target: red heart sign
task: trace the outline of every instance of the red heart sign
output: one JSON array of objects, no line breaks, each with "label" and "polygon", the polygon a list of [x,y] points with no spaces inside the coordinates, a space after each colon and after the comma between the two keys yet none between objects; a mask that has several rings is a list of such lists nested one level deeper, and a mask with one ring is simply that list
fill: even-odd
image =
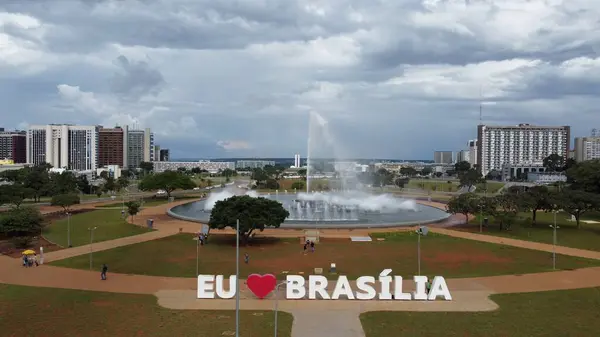
[{"label": "red heart sign", "polygon": [[248,288],[260,299],[264,298],[275,289],[276,285],[276,277],[271,274],[259,275],[261,274],[252,274],[248,276],[246,283]]}]

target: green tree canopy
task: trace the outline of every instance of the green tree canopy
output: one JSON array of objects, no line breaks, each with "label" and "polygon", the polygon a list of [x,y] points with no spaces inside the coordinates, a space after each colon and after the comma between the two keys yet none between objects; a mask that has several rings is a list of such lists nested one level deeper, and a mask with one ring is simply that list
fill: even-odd
[{"label": "green tree canopy", "polygon": [[305,187],[305,185],[303,181],[296,181],[291,184],[291,188],[294,189],[299,190],[303,190]]},{"label": "green tree canopy", "polygon": [[34,192],[32,189],[25,187],[19,183],[15,183],[8,185],[0,185],[0,205],[5,204],[11,204],[18,209],[25,199],[30,198],[34,196]]},{"label": "green tree canopy", "polygon": [[261,197],[255,198],[248,196],[233,196],[233,197],[217,202],[211,212],[209,223],[210,228],[215,229],[222,229],[228,227],[236,228],[236,219],[240,222],[239,231],[240,239],[246,243],[255,230],[263,231],[267,227],[279,228],[281,224],[289,216],[289,212],[279,202]]},{"label": "green tree canopy", "polygon": [[176,171],[164,171],[166,172],[156,173],[145,176],[139,184],[140,190],[144,191],[159,190],[163,190],[167,193],[167,197],[171,197],[172,192],[177,189],[191,189],[197,186],[191,179],[189,176]]},{"label": "green tree canopy", "polygon": [[555,154],[551,154],[543,159],[543,165],[547,172],[559,172],[563,170],[565,166],[565,162],[564,157],[554,153]]},{"label": "green tree canopy", "polygon": [[80,203],[80,198],[78,194],[74,193],[69,193],[65,194],[59,194],[52,196],[51,203],[51,205],[55,206],[59,206],[62,207],[65,213],[69,212],[71,207],[72,206]]},{"label": "green tree canopy", "polygon": [[141,206],[139,202],[135,201],[129,201],[125,203],[125,207],[127,207],[127,212],[131,217],[133,223],[134,216],[138,214],[140,210]]},{"label": "green tree canopy", "polygon": [[532,222],[535,226],[536,220],[537,211],[545,211],[552,210],[554,207],[552,201],[552,196],[550,192],[546,186],[532,186],[519,198],[521,206],[521,210],[524,211],[528,210],[532,212]]},{"label": "green tree canopy", "polygon": [[0,232],[9,237],[29,236],[39,234],[41,231],[43,224],[43,217],[37,208],[27,206],[26,207],[14,208],[4,212],[0,213]]},{"label": "green tree canopy", "polygon": [[457,162],[454,166],[454,171],[460,174],[460,173],[470,171],[468,170],[472,169],[471,164],[467,161],[459,161],[461,162]]},{"label": "green tree canopy", "polygon": [[577,228],[580,228],[580,219],[583,214],[589,211],[600,209],[600,195],[580,190],[565,189],[560,193],[555,193],[556,202],[564,211],[574,216],[576,222]]},{"label": "green tree canopy", "polygon": [[464,214],[468,222],[468,215],[476,213],[480,209],[478,197],[473,193],[462,193],[461,195],[455,196],[448,201],[446,208],[449,213],[456,214]]},{"label": "green tree canopy", "polygon": [[49,176],[50,180],[50,184],[49,188],[52,195],[61,194],[66,194],[73,193],[78,191],[78,182],[76,177],[73,172],[65,171],[61,173],[51,173]]},{"label": "green tree canopy", "polygon": [[471,168],[465,171],[459,172],[459,180],[460,182],[459,187],[466,187],[469,192],[471,191],[472,187],[480,183],[481,183],[485,182],[485,179],[484,179],[479,171],[473,168]]},{"label": "green tree canopy", "polygon": [[152,162],[140,162],[139,167],[146,175],[154,170],[154,166]]},{"label": "green tree canopy", "polygon": [[593,193],[600,194],[600,158],[595,160],[591,160],[578,163],[574,166],[568,169],[566,173],[568,180],[571,184],[572,189],[582,190]]}]

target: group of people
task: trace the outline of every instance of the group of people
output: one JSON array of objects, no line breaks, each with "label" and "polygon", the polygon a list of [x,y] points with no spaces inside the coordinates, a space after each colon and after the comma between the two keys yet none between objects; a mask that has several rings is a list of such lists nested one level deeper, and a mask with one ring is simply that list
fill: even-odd
[{"label": "group of people", "polygon": [[208,238],[208,234],[205,234],[201,232],[200,232],[197,234],[198,242],[202,247],[205,243],[207,243]]},{"label": "group of people", "polygon": [[303,247],[304,253],[306,253],[308,248],[310,247],[311,252],[315,253],[315,245],[314,241],[307,240],[304,245],[304,249]]},{"label": "group of people", "polygon": [[24,267],[28,267],[39,266],[40,262],[38,259],[37,254],[32,254],[34,255],[23,255],[22,260],[23,265]]}]

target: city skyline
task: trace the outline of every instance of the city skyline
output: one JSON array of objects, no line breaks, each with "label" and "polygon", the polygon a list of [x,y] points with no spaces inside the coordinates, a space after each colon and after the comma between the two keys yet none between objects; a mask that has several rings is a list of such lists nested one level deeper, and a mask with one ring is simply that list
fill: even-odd
[{"label": "city skyline", "polygon": [[[500,3],[421,2],[417,1],[379,2],[356,0],[309,3],[294,1],[238,4],[157,0],[149,2],[10,2],[0,4],[0,38],[11,52],[0,52],[0,98],[3,102],[3,126],[8,129],[26,129],[27,124],[69,123],[83,125],[138,125],[153,129],[172,157],[282,157],[305,152],[309,110],[315,110],[327,118],[334,138],[356,157],[430,158],[433,150],[459,150],[466,140],[476,138],[480,100],[483,105],[483,123],[497,125],[572,125],[572,135],[587,135],[596,124],[600,63],[597,51],[600,5],[576,0],[554,5],[547,2],[506,0]],[[512,25],[513,17],[518,16],[520,25]]]}]

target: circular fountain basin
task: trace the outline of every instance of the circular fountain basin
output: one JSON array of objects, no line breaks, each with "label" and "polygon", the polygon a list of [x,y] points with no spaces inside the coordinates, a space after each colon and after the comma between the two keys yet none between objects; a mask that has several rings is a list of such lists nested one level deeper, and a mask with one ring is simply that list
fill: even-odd
[{"label": "circular fountain basin", "polygon": [[[334,199],[322,198],[315,200],[307,200],[292,193],[288,194],[280,193],[260,196],[279,201],[291,215],[281,224],[281,228],[295,229],[328,228],[378,228],[408,226],[442,221],[451,216],[447,212],[438,208],[417,203],[413,200],[393,197],[387,197],[387,202],[396,207],[384,209],[369,209],[369,205],[355,205],[341,204]],[[208,223],[210,216],[210,210],[206,210],[208,199],[188,203],[171,208],[168,212],[170,216],[184,220],[204,223]]]}]

